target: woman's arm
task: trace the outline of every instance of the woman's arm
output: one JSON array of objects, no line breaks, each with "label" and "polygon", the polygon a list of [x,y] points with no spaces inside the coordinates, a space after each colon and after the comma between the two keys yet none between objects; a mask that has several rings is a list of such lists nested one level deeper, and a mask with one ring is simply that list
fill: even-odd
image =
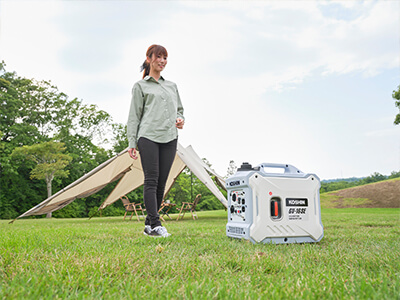
[{"label": "woman's arm", "polygon": [[137,147],[137,136],[139,127],[141,120],[143,110],[144,100],[144,96],[140,86],[137,82],[132,89],[132,96],[130,109],[128,118],[127,129],[127,136],[129,144],[129,149],[133,149]]},{"label": "woman's arm", "polygon": [[179,93],[177,88],[176,86],[177,100],[177,119],[179,118],[184,120],[185,119],[183,114],[184,112],[183,106],[181,101]]},{"label": "woman's arm", "polygon": [[177,112],[176,123],[176,127],[179,129],[183,129],[183,126],[185,122],[184,114],[183,116],[184,111],[183,107],[178,90],[176,87],[177,99]]}]

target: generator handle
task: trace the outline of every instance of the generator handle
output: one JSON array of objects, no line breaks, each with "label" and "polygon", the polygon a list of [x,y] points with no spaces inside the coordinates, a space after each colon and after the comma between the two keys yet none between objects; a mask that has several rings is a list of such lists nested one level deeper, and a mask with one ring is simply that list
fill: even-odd
[{"label": "generator handle", "polygon": [[265,167],[272,168],[277,168],[284,169],[284,174],[302,174],[304,173],[295,167],[289,164],[268,163],[267,163],[262,163],[256,167],[260,167],[260,171],[265,174],[269,174],[263,170]]}]

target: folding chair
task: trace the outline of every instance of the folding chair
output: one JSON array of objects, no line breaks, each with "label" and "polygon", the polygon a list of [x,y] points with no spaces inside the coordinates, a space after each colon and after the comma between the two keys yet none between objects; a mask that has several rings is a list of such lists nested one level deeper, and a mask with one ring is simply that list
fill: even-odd
[{"label": "folding chair", "polygon": [[195,212],[196,205],[197,205],[201,198],[201,194],[198,194],[193,202],[194,203],[184,202],[183,202],[178,216],[177,221],[179,220],[182,212],[183,212],[182,218],[182,220],[184,216],[186,211],[190,211],[192,215],[193,220],[195,220],[195,218],[198,218]]},{"label": "folding chair", "polygon": [[176,206],[176,204],[174,203],[168,202],[171,200],[164,201],[163,199],[163,203],[162,201],[160,208],[158,212],[160,216],[160,219],[165,222],[163,216],[166,215],[172,220],[172,219],[168,213],[171,209],[172,208]]},{"label": "folding chair", "polygon": [[130,219],[131,220],[134,213],[135,213],[138,221],[140,221],[140,219],[137,212],[140,211],[142,212],[143,217],[145,217],[144,213],[145,209],[143,209],[140,203],[136,204],[134,203],[130,203],[129,199],[125,196],[121,196],[123,197],[120,197],[121,201],[122,201],[126,211],[125,210],[124,221],[128,212],[132,212]]}]

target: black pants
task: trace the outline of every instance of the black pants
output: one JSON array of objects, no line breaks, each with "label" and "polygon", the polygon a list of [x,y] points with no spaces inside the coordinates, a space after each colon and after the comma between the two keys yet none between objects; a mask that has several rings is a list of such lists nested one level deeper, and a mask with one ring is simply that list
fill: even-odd
[{"label": "black pants", "polygon": [[167,143],[157,143],[143,137],[141,137],[138,142],[138,148],[140,152],[140,156],[144,175],[144,187],[143,196],[147,214],[145,225],[149,225],[153,228],[161,225],[158,212],[162,202],[165,189],[166,182],[173,162],[176,154],[177,144],[177,139]]}]

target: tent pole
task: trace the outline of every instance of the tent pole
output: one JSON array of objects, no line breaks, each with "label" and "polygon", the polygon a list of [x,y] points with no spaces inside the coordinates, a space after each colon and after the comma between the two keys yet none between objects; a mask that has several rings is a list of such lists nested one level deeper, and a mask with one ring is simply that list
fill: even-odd
[{"label": "tent pole", "polygon": [[89,221],[90,220],[96,215],[97,215],[97,212],[98,214],[100,210],[100,216],[101,218],[101,214],[102,210],[100,209],[99,209],[89,217]]},{"label": "tent pole", "polygon": [[191,202],[193,202],[193,173],[191,170]]}]

